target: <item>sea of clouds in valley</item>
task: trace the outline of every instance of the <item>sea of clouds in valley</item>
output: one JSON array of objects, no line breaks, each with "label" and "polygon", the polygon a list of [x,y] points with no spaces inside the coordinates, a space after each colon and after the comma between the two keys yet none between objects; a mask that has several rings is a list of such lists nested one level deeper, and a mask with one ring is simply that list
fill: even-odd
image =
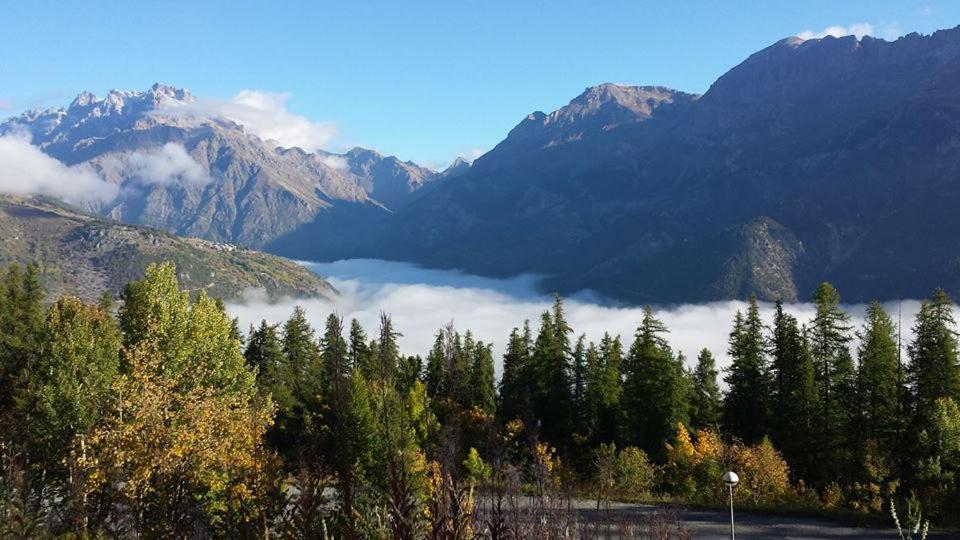
[{"label": "sea of clouds in valley", "polygon": [[[493,344],[499,377],[503,350],[511,329],[529,319],[535,331],[541,313],[552,305],[552,297],[537,290],[537,276],[520,276],[510,279],[493,279],[458,272],[422,268],[412,264],[368,259],[356,259],[327,263],[303,263],[330,281],[341,293],[334,299],[291,299],[270,303],[262,292],[249,291],[243,302],[228,304],[228,312],[239,319],[243,329],[264,319],[280,323],[290,315],[295,305],[303,306],[313,326],[322,330],[326,316],[335,311],[347,320],[357,318],[372,336],[376,331],[381,311],[391,316],[398,331],[403,334],[399,339],[403,354],[427,354],[439,329],[451,320],[460,331],[471,330],[479,340]],[[734,314],[747,306],[741,301],[717,302],[654,307],[654,311],[670,330],[669,339],[675,350],[683,351],[692,367],[699,350],[705,347],[712,351],[721,367],[728,365],[727,340]],[[635,329],[642,317],[642,307],[623,306],[584,291],[565,300],[567,319],[577,335],[586,334],[587,339],[597,341],[605,331],[622,336],[625,347],[631,343]],[[913,319],[919,308],[919,301],[906,300],[885,304],[895,320],[902,316],[904,345],[908,342]],[[814,308],[808,302],[786,306],[803,323],[813,318]],[[862,326],[866,305],[844,305],[854,327]],[[773,304],[761,303],[761,313],[765,323],[772,324]]]}]

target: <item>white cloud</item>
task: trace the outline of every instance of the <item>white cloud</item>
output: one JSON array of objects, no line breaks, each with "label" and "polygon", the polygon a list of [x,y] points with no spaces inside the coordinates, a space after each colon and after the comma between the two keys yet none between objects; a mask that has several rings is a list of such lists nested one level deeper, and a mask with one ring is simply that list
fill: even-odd
[{"label": "white cloud", "polygon": [[894,22],[886,25],[881,29],[877,29],[871,23],[865,22],[851,24],[850,26],[830,26],[820,31],[806,30],[796,35],[803,40],[822,38],[828,36],[839,37],[852,35],[859,39],[867,35],[878,37],[888,40],[894,40],[904,34],[898,23]]},{"label": "white cloud", "polygon": [[345,157],[336,155],[325,155],[319,158],[321,162],[330,167],[339,170],[346,170],[349,166],[347,159]]},{"label": "white cloud", "polygon": [[302,116],[293,114],[286,109],[286,102],[290,95],[286,93],[274,93],[256,90],[242,90],[230,100],[199,100],[191,103],[173,102],[155,114],[174,116],[195,116],[227,119],[243,126],[247,130],[264,140],[273,141],[284,147],[298,147],[309,152],[313,152],[326,146],[338,133],[337,127],[332,123],[314,122]]},{"label": "white cloud", "polygon": [[87,165],[66,166],[31,144],[29,137],[19,133],[0,137],[0,192],[15,195],[44,195],[56,197],[75,204],[84,204],[105,203],[114,199],[119,191],[117,186],[102,179]]},{"label": "white cloud", "polygon": [[474,148],[469,150],[461,155],[462,158],[471,163],[481,156],[486,153],[486,150],[478,148]]},{"label": "white cloud", "polygon": [[144,184],[150,185],[157,184],[164,185],[176,182],[203,185],[210,182],[209,174],[199,163],[194,160],[182,145],[174,143],[167,143],[160,148],[148,150],[124,153],[105,160],[102,165],[106,168],[111,168],[124,177],[135,178]]},{"label": "white cloud", "polygon": [[[261,293],[253,293],[242,303],[227,305],[230,313],[239,317],[243,328],[264,318],[275,323],[287,319],[296,303],[304,307],[313,325],[321,329],[327,315],[334,310],[346,319],[357,318],[370,334],[376,331],[379,313],[383,311],[391,315],[398,331],[402,333],[400,343],[403,353],[426,355],[438,330],[452,319],[459,330],[471,329],[479,339],[494,344],[498,375],[501,368],[503,348],[511,329],[529,319],[535,331],[541,313],[550,307],[552,299],[535,291],[537,280],[533,275],[504,280],[489,279],[455,272],[423,269],[410,264],[370,260],[352,260],[326,264],[308,264],[314,270],[327,277],[342,294],[334,300],[291,300],[270,304]],[[670,330],[668,337],[674,349],[684,352],[691,367],[699,351],[706,346],[717,357],[719,366],[728,365],[727,340],[735,312],[746,308],[745,302],[729,301],[654,308],[656,314]],[[598,341],[605,331],[622,336],[625,348],[632,342],[635,329],[643,315],[640,307],[622,307],[603,302],[588,294],[579,294],[565,300],[567,319],[576,333],[585,333],[588,339]],[[802,323],[810,321],[815,313],[812,304],[800,303],[786,306]],[[906,344],[909,328],[920,305],[915,301],[904,301],[902,307]],[[863,322],[865,305],[844,306],[858,328]],[[761,306],[761,314],[767,324],[772,324],[773,306],[764,302]],[[896,319],[897,303],[888,306]]]},{"label": "white cloud", "polygon": [[805,40],[822,38],[827,36],[840,37],[849,35],[853,35],[859,39],[866,35],[874,35],[874,29],[872,24],[866,22],[856,23],[849,26],[829,26],[823,30],[818,32],[811,30],[806,30],[796,35]]}]

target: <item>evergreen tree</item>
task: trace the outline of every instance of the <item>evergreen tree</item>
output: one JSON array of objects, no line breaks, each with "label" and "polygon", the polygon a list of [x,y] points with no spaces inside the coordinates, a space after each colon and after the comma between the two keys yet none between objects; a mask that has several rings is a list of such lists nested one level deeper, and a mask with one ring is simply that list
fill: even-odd
[{"label": "evergreen tree", "polygon": [[288,411],[279,410],[277,416],[277,424],[286,428],[279,433],[278,446],[289,458],[309,451],[322,431],[324,402],[323,393],[326,386],[326,369],[314,329],[310,324],[303,309],[297,305],[290,318],[283,324],[282,348],[286,366],[280,373],[289,378],[279,383],[290,388],[292,395],[292,406]]},{"label": "evergreen tree", "polygon": [[878,445],[883,457],[891,464],[901,431],[901,395],[899,353],[896,337],[896,328],[891,318],[879,303],[875,301],[868,306],[866,321],[859,335],[860,345],[858,351],[859,364],[857,372],[857,400],[856,423],[861,442],[872,441]]},{"label": "evergreen tree", "polygon": [[325,385],[323,389],[324,394],[329,392],[332,381],[336,378],[343,378],[349,373],[350,369],[348,362],[348,345],[343,336],[343,322],[337,314],[330,314],[326,321],[324,334],[320,343],[320,351],[321,363],[325,368],[324,379]]},{"label": "evergreen tree", "polygon": [[249,365],[256,368],[258,372],[258,381],[262,387],[273,378],[276,370],[285,365],[285,358],[283,354],[282,344],[278,331],[277,325],[270,325],[266,320],[262,320],[259,326],[255,328],[251,326],[248,336],[244,357]]},{"label": "evergreen tree", "polygon": [[560,313],[562,326],[566,324],[562,317],[562,307],[558,296],[553,312],[547,311],[542,314],[540,327],[533,349],[532,361],[536,375],[534,400],[534,416],[540,423],[541,432],[544,438],[556,446],[563,446],[570,434],[571,420],[571,388],[569,374],[568,344],[565,331],[556,328],[554,314]]},{"label": "evergreen tree", "polygon": [[494,375],[494,363],[492,353],[492,346],[479,341],[474,349],[472,365],[470,369],[469,386],[471,394],[470,405],[483,411],[491,416],[495,413],[496,397]]},{"label": "evergreen tree", "polygon": [[31,264],[27,266],[25,273],[18,265],[9,265],[0,290],[0,416],[10,415],[15,391],[22,383],[22,371],[28,363],[38,352],[44,329],[44,318],[42,304],[43,294],[39,279],[39,272],[36,266]]},{"label": "evergreen tree", "polygon": [[644,317],[635,334],[635,339],[623,364],[624,377],[622,401],[625,417],[625,443],[639,446],[649,455],[664,456],[664,442],[668,440],[680,422],[687,423],[688,406],[688,390],[683,366],[675,358],[669,345],[662,335],[668,331],[661,321],[655,318],[651,309],[648,305],[644,310]]},{"label": "evergreen tree", "polygon": [[717,380],[718,373],[713,356],[709,350],[705,348],[700,351],[697,360],[697,364],[692,376],[692,391],[690,407],[690,424],[693,429],[718,429],[721,420],[722,410],[722,398]]},{"label": "evergreen tree", "polygon": [[381,313],[381,324],[379,336],[377,343],[376,366],[377,370],[374,376],[382,383],[386,385],[395,385],[397,378],[397,373],[399,364],[400,354],[397,339],[400,335],[393,327],[392,321],[390,317],[384,313]]},{"label": "evergreen tree", "polygon": [[811,441],[817,440],[815,416],[819,412],[816,388],[814,382],[814,367],[806,341],[795,317],[784,312],[782,301],[776,303],[771,354],[773,381],[772,397],[773,411],[771,433],[777,446],[791,464],[796,478],[810,480],[809,474],[813,471],[816,457],[811,449]]},{"label": "evergreen tree", "polygon": [[573,429],[580,434],[585,434],[585,385],[586,359],[585,357],[587,348],[585,335],[581,335],[578,340],[573,352],[571,365],[572,373],[572,409],[574,420]]},{"label": "evergreen tree", "polygon": [[447,375],[447,337],[446,328],[438,331],[433,346],[427,356],[427,364],[425,377],[427,393],[430,398],[435,398],[445,393],[445,386]]},{"label": "evergreen tree", "polygon": [[848,316],[839,308],[840,295],[829,283],[822,283],[815,291],[812,298],[815,306],[815,316],[809,329],[810,350],[814,365],[814,380],[817,388],[819,408],[818,414],[819,454],[817,462],[822,470],[818,477],[823,480],[840,475],[827,473],[828,466],[845,474],[851,466],[853,439],[853,418],[850,411],[854,410],[855,390],[855,373],[848,345],[851,338]]},{"label": "evergreen tree", "polygon": [[348,364],[350,369],[359,368],[368,363],[369,349],[367,342],[367,337],[363,328],[357,319],[352,319],[351,323],[349,339],[349,349]]},{"label": "evergreen tree", "polygon": [[738,312],[735,318],[734,327],[729,337],[731,364],[724,379],[728,386],[728,391],[724,401],[723,423],[730,433],[750,444],[758,442],[767,434],[768,426],[770,383],[769,370],[766,354],[766,345],[756,297],[751,296],[746,316]]},{"label": "evergreen tree", "polygon": [[533,414],[531,398],[535,382],[532,366],[531,337],[529,321],[525,321],[522,332],[515,327],[511,333],[504,356],[503,365],[503,372],[499,385],[499,403],[497,407],[498,415],[503,422],[518,418],[529,420]]},{"label": "evergreen tree", "polygon": [[917,316],[914,328],[914,339],[908,348],[911,360],[908,370],[908,379],[911,391],[911,399],[915,413],[921,422],[930,417],[938,398],[950,398],[960,404],[960,366],[958,362],[957,332],[953,312],[953,303],[944,291],[937,289],[930,300],[923,303]]}]

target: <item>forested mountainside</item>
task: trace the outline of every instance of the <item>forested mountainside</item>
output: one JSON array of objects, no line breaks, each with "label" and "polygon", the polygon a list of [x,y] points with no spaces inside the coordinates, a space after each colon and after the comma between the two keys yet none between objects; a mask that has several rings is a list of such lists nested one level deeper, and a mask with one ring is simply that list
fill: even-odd
[{"label": "forested mountainside", "polygon": [[53,298],[66,294],[76,295],[89,301],[97,298],[105,291],[117,296],[127,282],[140,278],[150,263],[169,261],[177,263],[179,280],[190,292],[207,291],[211,296],[234,300],[247,288],[263,288],[269,296],[314,297],[335,295],[336,291],[324,280],[306,268],[282,258],[221,243],[189,238],[180,238],[159,230],[123,224],[109,219],[97,217],[48,199],[15,197],[0,194],[0,266],[36,263],[43,284]]}]

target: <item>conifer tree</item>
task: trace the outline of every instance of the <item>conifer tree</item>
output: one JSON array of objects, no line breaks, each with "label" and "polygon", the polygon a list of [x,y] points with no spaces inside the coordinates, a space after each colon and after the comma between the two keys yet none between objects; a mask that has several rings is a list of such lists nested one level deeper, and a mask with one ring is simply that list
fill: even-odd
[{"label": "conifer tree", "polygon": [[475,347],[469,375],[469,387],[471,395],[470,406],[478,408],[490,416],[494,415],[496,403],[496,397],[494,375],[494,363],[492,353],[492,346],[479,341]]},{"label": "conifer tree", "polygon": [[541,325],[533,349],[532,361],[536,378],[535,392],[533,401],[535,418],[541,423],[541,432],[545,440],[557,446],[563,446],[570,434],[571,418],[571,388],[569,376],[569,360],[567,354],[568,345],[565,331],[559,330],[555,324],[555,314],[561,314],[561,325],[567,327],[562,317],[562,307],[558,296],[553,311],[546,311],[541,316]]},{"label": "conifer tree", "polygon": [[722,410],[722,397],[717,381],[718,373],[713,355],[708,349],[704,348],[700,352],[697,359],[697,364],[692,375],[692,391],[690,407],[690,424],[693,429],[718,429],[721,420]]},{"label": "conifer tree", "polygon": [[668,331],[661,321],[655,318],[650,307],[645,306],[643,319],[636,332],[635,339],[623,364],[624,377],[622,403],[625,414],[625,443],[639,446],[649,455],[660,456],[664,454],[664,443],[675,430],[678,423],[686,423],[688,411],[688,389],[685,378],[684,368],[677,360],[663,335]]},{"label": "conifer tree", "polygon": [[587,348],[585,335],[581,335],[578,339],[572,354],[571,370],[572,386],[572,410],[574,419],[574,423],[573,427],[577,433],[584,434],[585,430],[585,385],[586,359],[585,357]]},{"label": "conifer tree", "polygon": [[16,390],[22,383],[22,372],[29,360],[37,354],[44,328],[44,317],[42,305],[43,293],[39,280],[39,272],[36,266],[31,264],[27,266],[25,273],[17,264],[8,267],[0,289],[0,416],[9,413],[13,404],[12,398]]},{"label": "conifer tree", "polygon": [[503,366],[503,372],[499,385],[499,402],[497,409],[499,418],[503,421],[507,421],[517,418],[528,420],[532,417],[532,405],[531,398],[535,380],[532,372],[531,335],[529,321],[525,321],[522,332],[515,327],[511,333],[504,355]]},{"label": "conifer tree", "polygon": [[[839,307],[840,297],[835,288],[828,283],[822,283],[815,291],[812,297],[816,312],[809,330],[809,343],[814,365],[814,380],[817,388],[819,409],[817,415],[819,443],[816,447],[819,452],[818,463],[822,469],[829,467],[847,472],[852,458],[853,434],[853,418],[850,412],[854,409],[855,391],[855,374],[848,344],[851,339],[849,318]],[[824,470],[818,475],[822,480],[832,476]]]},{"label": "conifer tree", "polygon": [[908,379],[910,386],[914,411],[920,421],[930,417],[938,398],[950,398],[960,404],[960,366],[958,362],[957,329],[953,314],[953,302],[944,291],[937,289],[930,300],[922,304],[913,329],[914,339],[908,348],[911,360],[908,370]]},{"label": "conifer tree", "polygon": [[770,434],[793,468],[795,478],[809,480],[816,457],[811,450],[811,441],[817,440],[815,416],[819,412],[816,388],[814,382],[814,368],[804,336],[795,317],[784,311],[782,302],[778,300],[776,304],[771,352],[773,385],[772,391],[773,421]]},{"label": "conifer tree", "polygon": [[874,301],[868,306],[865,323],[859,334],[860,345],[858,351],[859,366],[857,372],[857,400],[856,421],[857,431],[861,442],[872,441],[876,443],[885,458],[891,463],[901,432],[901,394],[899,364],[899,352],[896,339],[896,327],[888,314],[878,302]]},{"label": "conifer tree", "polygon": [[735,318],[734,327],[729,337],[731,364],[724,379],[728,386],[728,391],[724,401],[723,423],[730,433],[748,443],[752,444],[758,442],[767,434],[769,410],[770,381],[763,328],[756,296],[751,296],[746,316],[738,312]]},{"label": "conifer tree", "polygon": [[314,329],[309,323],[303,308],[296,306],[291,316],[283,325],[282,348],[286,366],[280,373],[290,378],[279,383],[288,386],[292,394],[292,405],[289,411],[278,411],[277,425],[286,428],[280,432],[279,446],[289,456],[307,451],[321,431],[323,423],[323,392],[326,385],[326,370]]},{"label": "conifer tree", "polygon": [[367,363],[367,358],[369,355],[369,349],[365,332],[360,322],[356,319],[352,319],[351,322],[349,340],[349,349],[348,364],[350,369],[359,368]]}]

